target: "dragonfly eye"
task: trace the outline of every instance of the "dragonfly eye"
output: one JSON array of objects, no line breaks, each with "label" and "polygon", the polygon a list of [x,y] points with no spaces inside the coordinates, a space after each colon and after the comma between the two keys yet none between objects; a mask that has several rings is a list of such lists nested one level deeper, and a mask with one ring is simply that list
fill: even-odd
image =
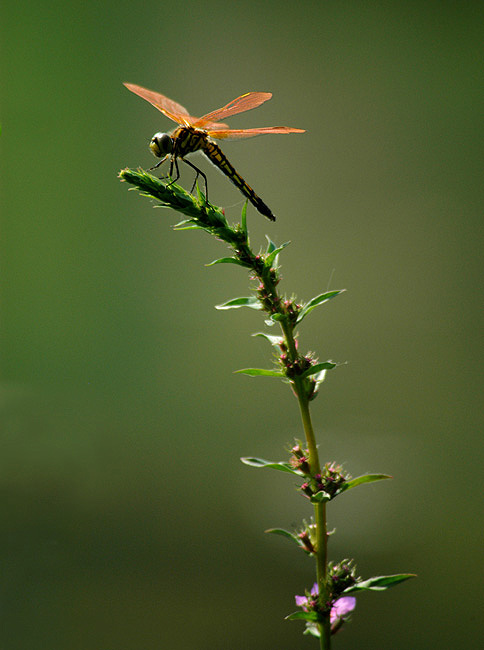
[{"label": "dragonfly eye", "polygon": [[171,153],[173,149],[173,143],[172,139],[169,134],[163,133],[156,133],[151,140],[149,145],[152,152],[156,157],[160,157],[167,154]]}]

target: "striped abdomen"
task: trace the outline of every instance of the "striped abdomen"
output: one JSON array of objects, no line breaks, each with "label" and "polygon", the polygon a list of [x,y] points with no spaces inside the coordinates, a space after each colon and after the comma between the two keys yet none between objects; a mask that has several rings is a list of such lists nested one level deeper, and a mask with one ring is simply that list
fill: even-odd
[{"label": "striped abdomen", "polygon": [[230,179],[249,200],[260,213],[273,221],[276,219],[269,208],[260,198],[238,173],[228,160],[216,143],[211,140],[206,139],[203,143],[201,148],[206,155],[223,173],[227,175]]}]

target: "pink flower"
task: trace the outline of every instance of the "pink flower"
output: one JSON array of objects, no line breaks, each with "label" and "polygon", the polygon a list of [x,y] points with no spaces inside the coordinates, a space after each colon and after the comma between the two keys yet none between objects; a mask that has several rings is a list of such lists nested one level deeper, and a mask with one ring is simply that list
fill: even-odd
[{"label": "pink flower", "polygon": [[338,626],[352,613],[355,608],[356,604],[356,598],[349,596],[339,598],[339,599],[334,602],[331,608],[330,619],[332,627],[338,625]]},{"label": "pink flower", "polygon": [[[343,596],[334,601],[331,607],[330,616],[331,627],[332,633],[335,633],[348,618],[355,608],[356,604],[356,598],[349,596]],[[310,594],[303,596],[296,595],[295,598],[296,605],[300,607],[305,611],[318,611],[318,605],[317,599],[318,593],[318,586],[316,582],[312,588]]]},{"label": "pink flower", "polygon": [[314,583],[310,595],[314,597],[311,599],[307,596],[300,596],[296,595],[295,598],[296,605],[300,607],[305,611],[310,611],[308,610],[315,608],[312,606],[317,598],[318,594],[318,587],[317,583]]}]

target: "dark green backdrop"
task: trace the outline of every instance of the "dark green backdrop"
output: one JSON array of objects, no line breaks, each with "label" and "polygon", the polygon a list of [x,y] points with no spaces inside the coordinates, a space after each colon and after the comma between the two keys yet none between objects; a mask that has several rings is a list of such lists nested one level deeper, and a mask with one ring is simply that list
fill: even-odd
[{"label": "dark green backdrop", "polygon": [[[1,16],[1,40],[2,348],[0,463],[0,649],[5,650],[290,650],[316,647],[315,641],[301,637],[302,625],[282,620],[294,607],[293,596],[313,584],[313,565],[282,539],[263,535],[265,527],[290,527],[311,514],[286,476],[241,466],[242,454],[284,459],[284,446],[300,433],[296,403],[284,384],[231,374],[237,367],[269,365],[268,344],[249,335],[263,327],[259,313],[215,312],[213,305],[247,291],[247,277],[236,267],[203,265],[226,251],[202,233],[173,233],[177,214],[156,209],[116,180],[120,167],[152,164],[147,142],[155,130],[171,128],[167,119],[121,86],[126,80],[159,90],[201,115],[250,90],[273,91],[273,100],[256,111],[231,119],[233,127],[287,124],[307,129],[307,134],[227,143],[224,151],[279,218],[273,225],[248,208],[254,247],[268,234],[279,243],[293,240],[283,257],[284,290],[304,300],[328,288],[347,288],[349,292],[313,314],[301,329],[301,347],[347,364],[332,373],[313,409],[322,459],[341,461],[354,476],[367,471],[391,473],[395,480],[351,492],[330,507],[331,558],[356,557],[362,575],[415,571],[420,577],[385,594],[362,594],[353,620],[334,641],[339,650],[474,648],[482,641],[482,319],[483,5],[479,2],[215,2],[7,2]],[[208,167],[211,200],[224,206],[230,221],[239,219],[242,197],[222,175]]]}]

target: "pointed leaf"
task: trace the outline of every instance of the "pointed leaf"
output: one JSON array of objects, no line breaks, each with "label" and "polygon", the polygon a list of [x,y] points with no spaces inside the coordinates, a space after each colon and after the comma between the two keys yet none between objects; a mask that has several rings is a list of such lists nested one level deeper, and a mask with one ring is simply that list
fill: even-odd
[{"label": "pointed leaf", "polygon": [[277,248],[274,242],[266,235],[266,238],[268,242],[268,247],[266,253],[268,255]]},{"label": "pointed leaf", "polygon": [[343,292],[345,290],[336,290],[321,294],[313,298],[307,303],[302,308],[297,319],[297,323],[301,322],[305,316],[311,312],[314,308],[324,303]]},{"label": "pointed leaf", "polygon": [[360,591],[370,590],[375,591],[383,591],[398,584],[416,576],[416,574],[394,574],[396,575],[374,577],[364,581],[359,582],[343,591],[344,594]]},{"label": "pointed leaf", "polygon": [[230,263],[242,266],[246,266],[245,265],[241,260],[231,257],[223,257],[225,258],[220,258],[212,261],[212,262],[204,265],[208,267],[217,264],[226,263]]},{"label": "pointed leaf", "polygon": [[187,230],[194,229],[199,229],[204,230],[201,226],[194,224],[193,223],[190,219],[186,219],[173,226],[173,229],[177,231]]},{"label": "pointed leaf", "polygon": [[248,200],[246,200],[243,206],[241,214],[241,227],[242,231],[244,234],[246,239],[248,239],[247,222],[247,210]]},{"label": "pointed leaf", "polygon": [[251,336],[258,337],[262,337],[269,341],[274,347],[278,347],[283,341],[284,340],[282,336],[276,336],[267,334],[262,332],[257,332],[259,333],[255,333]]},{"label": "pointed leaf", "polygon": [[300,547],[304,549],[307,553],[307,550],[301,540],[298,536],[290,532],[283,529],[269,529],[264,532],[274,534],[282,536],[287,538],[296,543]]},{"label": "pointed leaf", "polygon": [[313,378],[316,384],[315,391],[316,394],[318,390],[320,385],[324,380],[326,375],[327,370],[322,370],[322,371],[313,376]]},{"label": "pointed leaf", "polygon": [[262,468],[270,468],[285,472],[294,474],[298,476],[304,476],[300,471],[293,468],[289,463],[281,462],[273,462],[258,458],[252,457],[242,457],[240,460],[245,464],[253,467]]},{"label": "pointed leaf", "polygon": [[267,369],[251,368],[245,368],[247,369],[242,369],[234,371],[237,374],[245,374],[252,377],[259,376],[280,377],[278,378],[284,377],[283,371],[277,370]]},{"label": "pointed leaf", "polygon": [[302,620],[310,622],[323,622],[323,617],[318,612],[314,611],[305,612],[303,611],[297,611],[285,617],[285,620]]},{"label": "pointed leaf", "polygon": [[345,483],[342,487],[342,491],[350,489],[359,485],[376,481],[386,479],[390,479],[394,477],[384,474],[367,474],[352,479]]},{"label": "pointed leaf", "polygon": [[202,204],[202,205],[207,204],[207,200],[206,197],[200,189],[198,182],[196,184],[196,191],[198,199]]},{"label": "pointed leaf", "polygon": [[[191,219],[184,219],[173,226],[175,229],[179,227],[185,226],[187,224],[193,223]],[[166,206],[162,206],[160,207],[164,207]]]},{"label": "pointed leaf", "polygon": [[272,314],[270,318],[273,321],[278,322],[282,321],[286,319],[286,317],[284,314],[276,313],[274,314]]},{"label": "pointed leaf", "polygon": [[220,310],[235,309],[233,308],[248,307],[257,310],[262,310],[262,305],[256,296],[250,296],[248,297],[242,297],[233,299],[226,302],[220,305],[216,305],[216,309]]},{"label": "pointed leaf", "polygon": [[321,635],[318,627],[314,625],[308,623],[303,633],[303,635],[310,635],[314,637],[319,639]]},{"label": "pointed leaf", "polygon": [[321,362],[314,365],[309,368],[303,373],[302,372],[301,378],[306,378],[313,375],[317,374],[324,370],[329,370],[334,368],[337,364],[330,361],[325,362]]},{"label": "pointed leaf", "polygon": [[331,500],[332,496],[326,492],[322,490],[310,496],[310,501],[313,503],[321,503],[326,502]]},{"label": "pointed leaf", "polygon": [[199,229],[204,230],[202,227],[195,225],[191,225],[193,226],[188,226],[177,228],[173,228],[177,231],[183,231]]},{"label": "pointed leaf", "polygon": [[281,251],[290,244],[290,241],[288,241],[273,250],[266,258],[266,264],[270,266],[272,266],[276,258]]}]

